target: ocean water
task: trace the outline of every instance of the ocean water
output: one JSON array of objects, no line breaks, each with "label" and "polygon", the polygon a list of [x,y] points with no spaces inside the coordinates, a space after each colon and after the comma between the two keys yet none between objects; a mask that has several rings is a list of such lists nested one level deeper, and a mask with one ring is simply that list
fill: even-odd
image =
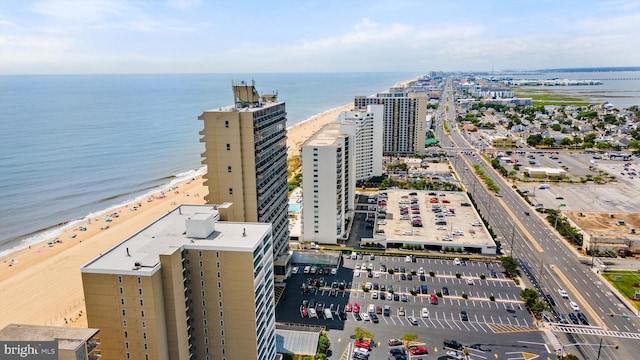
[{"label": "ocean water", "polygon": [[231,88],[233,80],[255,81],[257,89],[262,93],[278,92],[279,99],[286,102],[289,127],[321,112],[353,101],[354,95],[368,95],[385,89],[400,81],[415,79],[420,73],[331,73],[136,75],[74,75],[0,76],[0,257],[12,251],[51,237],[84,218],[101,213],[159,190],[171,183],[202,173],[200,153],[205,149],[198,136],[203,124],[197,118],[203,111],[231,104],[233,100]]}]

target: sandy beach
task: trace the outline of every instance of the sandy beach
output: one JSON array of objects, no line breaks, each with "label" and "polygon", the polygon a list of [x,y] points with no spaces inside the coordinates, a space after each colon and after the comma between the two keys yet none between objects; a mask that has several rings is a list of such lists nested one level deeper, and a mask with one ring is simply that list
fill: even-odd
[{"label": "sandy beach", "polygon": [[288,157],[299,156],[300,147],[302,143],[322,127],[328,123],[336,122],[335,121],[340,112],[351,110],[353,107],[353,102],[339,107],[329,110],[305,120],[305,121],[295,125],[287,130],[287,135]]},{"label": "sandy beach", "polygon": [[[11,323],[81,327],[87,326],[80,270],[81,266],[135,233],[148,224],[159,218],[179,204],[203,204],[207,190],[203,185],[203,178],[199,176],[194,179],[174,185],[175,189],[165,188],[165,198],[158,198],[160,193],[153,194],[151,202],[132,203],[117,209],[104,216],[86,221],[58,236],[61,243],[52,238],[20,251],[15,252],[0,260],[0,329]],[[313,117],[288,129],[288,137],[289,155],[298,155],[300,145],[317,130],[327,123],[334,122],[339,112],[351,109],[353,104],[346,104]],[[114,213],[118,214],[111,217],[111,222],[106,222],[105,217]],[[104,225],[109,225],[109,229],[101,229]],[[80,227],[87,228],[83,232]],[[51,246],[47,242],[54,242]]]}]

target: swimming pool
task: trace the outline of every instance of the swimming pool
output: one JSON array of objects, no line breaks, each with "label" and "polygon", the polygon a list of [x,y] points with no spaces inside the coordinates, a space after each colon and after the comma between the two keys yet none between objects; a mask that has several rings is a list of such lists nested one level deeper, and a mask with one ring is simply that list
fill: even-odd
[{"label": "swimming pool", "polygon": [[301,210],[302,204],[298,203],[288,204],[288,211],[291,212],[299,213]]}]

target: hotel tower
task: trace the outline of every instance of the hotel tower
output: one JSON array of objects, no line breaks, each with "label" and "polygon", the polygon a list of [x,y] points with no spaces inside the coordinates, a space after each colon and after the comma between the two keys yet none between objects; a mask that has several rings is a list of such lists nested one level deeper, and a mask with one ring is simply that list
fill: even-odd
[{"label": "hotel tower", "polygon": [[273,231],[274,270],[277,283],[284,281],[290,268],[288,219],[286,125],[285,103],[277,101],[277,95],[273,94],[260,96],[253,83],[237,82],[232,85],[234,99],[233,104],[226,107],[205,111],[199,118],[204,124],[200,141],[205,144],[202,163],[207,166],[207,172],[203,177],[209,194],[205,197],[206,203],[219,204],[229,202],[234,204],[227,211],[221,212],[221,219],[230,221],[271,223]]},{"label": "hotel tower", "polygon": [[166,360],[219,360],[246,359],[271,360],[276,357],[272,229],[270,224],[219,221],[220,211],[228,208],[230,204],[216,205],[182,205],[170,212],[85,265],[81,269],[87,314],[88,327],[99,329],[100,354],[103,359]]}]

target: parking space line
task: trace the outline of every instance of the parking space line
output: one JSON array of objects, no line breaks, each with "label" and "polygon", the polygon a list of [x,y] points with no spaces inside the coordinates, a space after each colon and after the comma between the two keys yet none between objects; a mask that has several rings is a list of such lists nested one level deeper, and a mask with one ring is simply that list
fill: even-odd
[{"label": "parking space line", "polygon": [[404,324],[401,319],[400,316],[397,316],[398,320],[400,324],[400,325],[404,325]]},{"label": "parking space line", "polygon": [[502,326],[503,324],[503,322],[501,317],[499,317],[500,323]]},{"label": "parking space line", "polygon": [[[474,331],[478,332],[477,331],[477,328],[474,326],[472,322],[469,322],[469,326],[470,324],[472,328],[473,326]],[[463,323],[464,325],[464,322]]]},{"label": "parking space line", "polygon": [[[483,302],[479,302],[481,307],[483,308],[484,306],[483,307]],[[474,304],[475,306],[475,301]]]},{"label": "parking space line", "polygon": [[425,326],[425,327],[429,327],[427,324],[424,320],[425,319],[421,319]]},{"label": "parking space line", "polygon": [[495,324],[495,320],[494,320],[492,315],[490,315],[491,319],[491,323],[494,324]]},{"label": "parking space line", "polygon": [[[467,331],[470,331],[470,328],[464,323],[466,322],[461,322],[464,327],[465,327]],[[473,326],[472,324],[469,325]]]},{"label": "parking space line", "polygon": [[516,321],[517,326],[520,326],[520,324],[517,317],[513,319]]},{"label": "parking space line", "polygon": [[451,313],[451,320],[454,324],[455,326],[456,324],[456,328],[457,326],[459,330],[461,330],[460,326],[457,324],[457,320],[456,322],[453,317],[453,313]]},{"label": "parking space line", "polygon": [[437,327],[436,325],[430,317],[429,320],[432,324],[434,328]]},{"label": "parking space line", "polygon": [[508,317],[507,319],[509,323],[509,325],[512,325],[510,318]]},{"label": "parking space line", "polygon": [[524,322],[526,327],[529,327],[528,323],[526,319],[523,319]]}]

